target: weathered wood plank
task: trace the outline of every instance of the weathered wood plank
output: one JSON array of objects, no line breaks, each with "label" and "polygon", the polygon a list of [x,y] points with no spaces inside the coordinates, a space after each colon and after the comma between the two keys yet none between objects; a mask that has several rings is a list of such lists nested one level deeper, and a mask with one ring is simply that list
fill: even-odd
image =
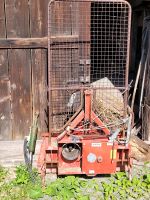
[{"label": "weathered wood plank", "polygon": [[[31,51],[32,65],[32,95],[33,99],[32,101],[33,107],[33,116],[35,112],[39,112],[39,131],[47,131],[47,125],[48,121],[47,116],[47,50],[41,49],[32,49]],[[42,0],[44,1],[38,0],[31,0],[29,1],[30,9],[30,25],[31,23],[30,29],[31,37],[33,38],[40,37],[44,37],[46,38],[45,45],[47,45],[47,16],[48,0]]]},{"label": "weathered wood plank", "polygon": [[10,140],[12,135],[11,130],[11,120],[10,103],[10,98],[11,100],[10,91],[10,82],[7,80],[0,80],[0,140]]},{"label": "weathered wood plank", "polygon": [[150,106],[145,103],[143,110],[143,116],[142,123],[143,135],[143,139],[149,141],[150,141]]},{"label": "weathered wood plank", "polygon": [[6,11],[7,23],[7,36],[12,38],[21,37],[29,37],[29,13],[28,9],[29,5],[28,4],[28,0],[5,0],[6,4],[5,7]]},{"label": "weathered wood plank", "polygon": [[0,103],[1,103],[6,99],[10,98],[9,89],[8,90],[9,86],[8,88],[9,84],[9,81],[7,80],[0,80],[0,95],[1,93]]},{"label": "weathered wood plank", "polygon": [[[142,119],[142,123],[143,135],[143,139],[149,141],[150,141],[150,47],[148,53],[148,58],[147,67],[145,84],[144,89],[145,93],[144,94],[145,96],[144,101],[144,105]],[[150,40],[149,43],[150,45]]]},{"label": "weathered wood plank", "polygon": [[[32,49],[47,49],[48,47],[48,38],[46,37],[42,37],[40,38],[6,38],[0,38],[0,49],[29,49],[27,48]],[[66,36],[66,38],[63,34],[63,36],[55,37],[51,37],[51,44],[57,43],[58,45],[62,45],[68,43],[69,46],[69,43],[75,43],[73,44],[79,43],[83,43],[88,44],[91,42],[88,40],[81,40],[80,42],[78,35],[74,35]]]},{"label": "weathered wood plank", "polygon": [[150,49],[149,47],[148,55],[149,59],[148,57],[147,69],[146,76],[145,85],[145,89],[144,87],[145,91],[145,103],[150,106]]},{"label": "weathered wood plank", "polygon": [[0,29],[1,27],[0,32],[0,37],[5,37],[6,36],[5,21],[5,0],[0,0]]},{"label": "weathered wood plank", "polygon": [[7,53],[8,53],[7,50],[0,50],[0,79],[3,79],[8,78],[8,66]]},{"label": "weathered wood plank", "polygon": [[18,49],[22,48],[20,49],[27,48],[25,49],[30,48],[47,48],[47,37],[42,37],[44,38],[10,38],[4,39],[6,38],[0,38],[0,49]]},{"label": "weathered wood plank", "polygon": [[[8,50],[0,50],[0,140],[10,140],[12,135],[11,122],[11,117],[10,100],[10,84],[8,70],[7,51]],[[5,13],[5,2],[4,0],[0,0],[0,37],[6,37],[7,32],[6,34]]]},{"label": "weathered wood plank", "polygon": [[[8,51],[9,66],[11,86],[12,104],[12,121],[13,135],[13,139],[18,139],[23,138],[24,135],[28,134],[29,130],[29,127],[31,123],[31,71],[30,54],[30,50],[19,49],[14,49]],[[6,5],[5,5],[7,21],[7,37],[10,38],[16,38],[21,37],[25,38],[30,36],[29,32],[29,9],[28,0],[5,0]]]},{"label": "weathered wood plank", "polygon": [[51,32],[52,37],[54,34],[54,36],[61,35],[70,35],[71,33],[72,26],[71,25],[71,11],[70,13],[71,9],[70,6],[68,2],[63,1],[63,4],[61,1],[60,3],[56,2],[57,3],[53,2],[52,2],[50,10],[51,14],[50,19],[51,17],[51,25],[53,26]]},{"label": "weathered wood plank", "polygon": [[31,36],[34,37],[46,37],[47,35],[48,16],[47,11],[48,13],[48,6],[49,0],[41,0],[43,1],[37,0],[29,0],[30,10],[30,26]]},{"label": "weathered wood plank", "polygon": [[135,159],[136,160],[146,162],[146,161],[150,161],[150,146],[144,142],[144,141],[140,139],[136,136],[135,135],[131,135],[130,139],[131,151],[131,157]]},{"label": "weathered wood plank", "polygon": [[[7,51],[5,50],[0,50],[0,79],[2,79],[4,77],[8,77],[8,70],[7,55]],[[0,0],[0,38],[3,37],[5,38],[6,36],[5,18],[5,2],[4,0]]]},{"label": "weathered wood plank", "polygon": [[10,50],[9,53],[9,59],[10,63],[9,63],[11,79],[11,85],[12,105],[12,115],[13,135],[13,139],[20,139],[24,137],[24,135],[27,135],[29,131],[29,128],[31,124],[31,68],[30,57],[30,53],[29,51],[24,49],[25,50]]},{"label": "weathered wood plank", "polygon": [[38,123],[39,127],[39,131],[47,131],[47,125],[48,121],[47,116],[47,75],[46,71],[47,67],[47,51],[45,50],[35,49],[37,50],[31,50],[32,60],[32,93],[33,101],[32,99],[33,107],[33,117],[35,113],[35,112],[39,112],[39,119]]}]

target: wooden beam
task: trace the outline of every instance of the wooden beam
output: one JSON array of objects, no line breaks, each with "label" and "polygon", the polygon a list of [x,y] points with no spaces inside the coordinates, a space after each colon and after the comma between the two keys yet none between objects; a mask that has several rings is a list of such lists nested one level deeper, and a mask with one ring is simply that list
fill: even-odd
[{"label": "wooden beam", "polygon": [[0,38],[0,49],[19,49],[30,48],[28,49],[33,48],[47,48],[48,46],[48,38],[46,37],[42,37],[44,38],[7,38],[9,39],[4,38]]}]

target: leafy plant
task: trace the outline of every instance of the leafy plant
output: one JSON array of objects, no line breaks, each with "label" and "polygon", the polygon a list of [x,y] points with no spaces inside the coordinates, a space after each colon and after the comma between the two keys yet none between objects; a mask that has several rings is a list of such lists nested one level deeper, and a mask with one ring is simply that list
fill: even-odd
[{"label": "leafy plant", "polygon": [[[4,168],[0,167],[0,175],[1,179],[0,186],[0,199],[7,200],[29,200],[34,199],[36,200],[47,197],[47,199],[51,199],[58,200],[88,200],[92,199],[107,200],[122,200],[131,198],[132,199],[149,199],[150,189],[150,175],[148,172],[144,175],[137,176],[137,175],[133,177],[132,181],[130,181],[124,172],[120,172],[111,177],[106,179],[102,181],[99,179],[91,179],[87,180],[73,176],[68,176],[64,178],[59,178],[55,181],[48,184],[43,188],[40,179],[36,170],[33,170],[32,176],[24,165],[21,165],[16,168],[16,176],[14,180],[5,182],[5,179],[7,172]],[[34,182],[31,181],[34,175]]]},{"label": "leafy plant", "polygon": [[31,177],[28,171],[26,166],[22,165],[16,167],[16,172],[15,170],[16,174],[16,177],[14,182],[17,184],[26,184],[30,182],[31,181]]},{"label": "leafy plant", "polygon": [[15,170],[16,174],[16,177],[14,181],[14,183],[19,184],[27,184],[33,181],[35,181],[39,180],[38,174],[37,170],[33,169],[32,172],[29,172],[26,166],[24,165],[20,165],[16,167],[16,172]]},{"label": "leafy plant", "polygon": [[28,194],[31,199],[35,199],[42,198],[44,195],[41,185],[37,185],[33,186],[33,187],[29,189]]},{"label": "leafy plant", "polygon": [[48,195],[57,197],[59,199],[64,199],[68,200],[73,198],[74,199],[88,199],[87,195],[86,197],[81,194],[81,188],[86,187],[87,183],[87,181],[79,179],[79,178],[72,176],[68,176],[63,179],[59,178],[54,182],[47,186],[43,192]]}]

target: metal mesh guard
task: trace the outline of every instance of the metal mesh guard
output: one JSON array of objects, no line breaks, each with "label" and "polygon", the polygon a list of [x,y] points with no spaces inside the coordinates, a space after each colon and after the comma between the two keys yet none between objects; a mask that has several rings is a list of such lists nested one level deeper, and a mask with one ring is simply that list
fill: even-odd
[{"label": "metal mesh guard", "polygon": [[116,113],[116,116],[122,116],[127,106],[128,74],[129,54],[130,26],[131,10],[129,4],[125,1],[121,0],[81,1],[59,1],[51,1],[48,8],[49,17],[48,22],[48,50],[49,62],[48,66],[49,72],[48,76],[49,86],[49,113],[50,131],[57,131],[63,128],[69,119],[77,112],[80,107],[84,89],[89,88],[93,88],[93,109],[97,110],[98,115],[103,121],[108,120],[107,113]]}]

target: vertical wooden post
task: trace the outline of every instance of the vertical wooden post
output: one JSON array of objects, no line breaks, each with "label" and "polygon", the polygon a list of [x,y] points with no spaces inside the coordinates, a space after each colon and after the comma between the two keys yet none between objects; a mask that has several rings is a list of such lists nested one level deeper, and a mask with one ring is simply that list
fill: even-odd
[{"label": "vertical wooden post", "polygon": [[143,138],[145,140],[150,141],[150,49],[149,47],[148,55],[147,70],[146,74],[145,87],[145,91],[144,106],[142,116],[142,122]]},{"label": "vertical wooden post", "polygon": [[[31,58],[32,72],[32,117],[34,117],[34,112],[39,112],[39,119],[38,123],[40,133],[41,131],[46,132],[47,130],[47,125],[48,121],[47,116],[47,50],[45,49],[32,49],[31,51],[31,55],[30,60]],[[41,37],[47,36],[47,20],[48,4],[49,0],[31,0],[29,1],[30,23],[30,35],[32,38]]]}]

